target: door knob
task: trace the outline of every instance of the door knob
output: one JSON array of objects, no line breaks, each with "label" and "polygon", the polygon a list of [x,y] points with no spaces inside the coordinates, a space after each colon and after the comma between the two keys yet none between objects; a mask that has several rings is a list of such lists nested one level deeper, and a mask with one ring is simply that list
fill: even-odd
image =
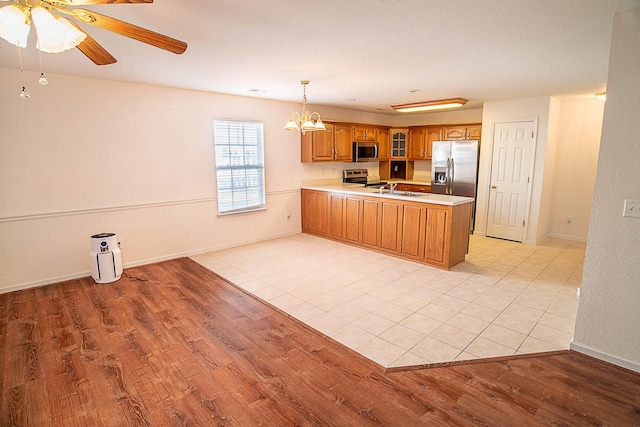
[{"label": "door knob", "polygon": [[495,189],[498,187],[496,185],[492,185],[491,188],[491,189]]}]

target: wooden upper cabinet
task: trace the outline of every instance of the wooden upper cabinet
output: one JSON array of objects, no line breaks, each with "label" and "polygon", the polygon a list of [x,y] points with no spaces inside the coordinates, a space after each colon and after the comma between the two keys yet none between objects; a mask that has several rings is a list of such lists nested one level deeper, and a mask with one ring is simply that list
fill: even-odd
[{"label": "wooden upper cabinet", "polygon": [[439,126],[430,126],[425,129],[425,159],[432,159],[432,154],[433,142],[442,140],[443,129]]},{"label": "wooden upper cabinet", "polygon": [[377,141],[379,145],[379,152],[378,154],[379,160],[388,160],[390,156],[390,132],[389,128],[383,127],[379,127],[377,130]]},{"label": "wooden upper cabinet", "polygon": [[310,143],[312,148],[312,161],[329,161],[333,160],[333,135],[334,127],[330,124],[325,124],[327,131],[319,131],[307,132],[301,137],[310,139]]},{"label": "wooden upper cabinet", "polygon": [[351,129],[351,125],[334,124],[324,122],[328,131],[319,131],[307,132],[301,136],[301,162],[338,161],[348,162],[352,160],[352,152]]},{"label": "wooden upper cabinet", "polygon": [[333,160],[337,161],[352,162],[352,154],[353,146],[351,136],[351,126],[338,123],[333,125],[334,145],[334,156]]},{"label": "wooden upper cabinet", "polygon": [[468,125],[457,125],[449,127],[444,127],[444,131],[443,140],[481,140],[481,131],[482,127],[481,124],[470,124]]},{"label": "wooden upper cabinet", "polygon": [[419,127],[415,128],[409,128],[408,149],[408,156],[409,160],[424,160],[425,140],[425,136],[424,138],[425,131],[423,127]]},{"label": "wooden upper cabinet", "polygon": [[457,125],[436,125],[414,126],[406,128],[392,128],[388,126],[360,124],[337,122],[324,122],[327,128],[327,132],[321,131],[307,132],[301,136],[301,162],[318,162],[329,161],[352,162],[353,141],[366,141],[377,142],[379,146],[378,158],[381,162],[381,167],[388,171],[390,167],[387,161],[402,160],[400,161],[428,160],[432,159],[432,146],[434,141],[443,140],[460,140],[464,139],[481,140],[482,125],[477,123]]},{"label": "wooden upper cabinet", "polygon": [[442,135],[442,128],[439,126],[423,126],[419,127],[415,127],[409,128],[409,160],[430,160],[432,157],[432,148],[433,142],[441,139]]},{"label": "wooden upper cabinet", "polygon": [[467,139],[472,140],[481,140],[482,129],[482,125],[474,125],[476,126],[471,126],[467,128]]},{"label": "wooden upper cabinet", "polygon": [[370,141],[375,142],[377,139],[377,131],[376,127],[367,125],[354,125],[353,128],[353,141]]}]

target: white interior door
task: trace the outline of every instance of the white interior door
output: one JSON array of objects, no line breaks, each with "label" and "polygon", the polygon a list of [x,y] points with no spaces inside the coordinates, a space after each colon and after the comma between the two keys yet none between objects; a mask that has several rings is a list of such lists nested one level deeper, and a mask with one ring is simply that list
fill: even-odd
[{"label": "white interior door", "polygon": [[492,158],[487,227],[487,236],[523,242],[524,237],[525,221],[527,213],[527,197],[531,180],[532,148],[534,144],[534,135],[535,127],[533,121],[500,123],[495,124]]}]

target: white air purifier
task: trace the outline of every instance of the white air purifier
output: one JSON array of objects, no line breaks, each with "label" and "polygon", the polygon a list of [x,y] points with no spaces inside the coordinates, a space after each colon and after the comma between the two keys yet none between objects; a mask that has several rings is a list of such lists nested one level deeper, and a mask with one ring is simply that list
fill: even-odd
[{"label": "white air purifier", "polygon": [[90,251],[92,277],[96,283],[108,283],[116,281],[120,279],[123,271],[122,266],[121,251],[118,245],[117,236],[113,233],[102,233],[91,236],[91,253]]}]

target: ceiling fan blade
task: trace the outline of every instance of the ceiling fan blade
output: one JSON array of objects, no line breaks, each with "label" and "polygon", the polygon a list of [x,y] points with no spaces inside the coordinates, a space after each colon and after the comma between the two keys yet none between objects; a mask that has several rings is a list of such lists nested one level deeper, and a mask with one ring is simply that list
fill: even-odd
[{"label": "ceiling fan blade", "polygon": [[93,39],[90,35],[86,33],[75,23],[65,18],[64,19],[79,30],[83,32],[86,36],[85,40],[76,47],[86,56],[97,65],[109,65],[117,62],[117,60],[105,49]]},{"label": "ceiling fan blade", "polygon": [[84,23],[108,30],[116,33],[139,41],[177,54],[181,54],[187,49],[187,43],[156,32],[113,18],[90,11],[82,9],[74,9],[66,11],[75,18]]}]

